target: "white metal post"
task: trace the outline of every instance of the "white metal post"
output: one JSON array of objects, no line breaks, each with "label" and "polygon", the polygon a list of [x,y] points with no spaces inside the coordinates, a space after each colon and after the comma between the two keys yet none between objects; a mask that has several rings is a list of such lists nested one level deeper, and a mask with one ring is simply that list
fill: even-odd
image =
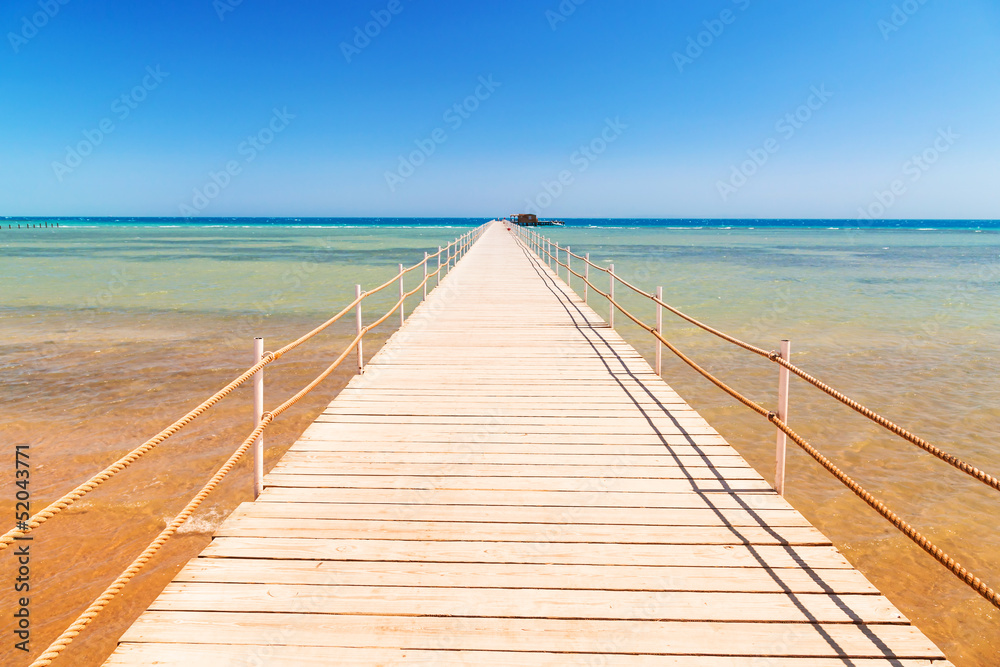
[{"label": "white metal post", "polygon": [[[787,436],[780,428],[777,432],[776,447],[776,460],[775,489],[779,495],[784,495],[785,481],[786,449]],[[779,366],[778,406],[776,415],[783,423],[787,424],[788,416],[789,371],[783,366]],[[786,361],[790,361],[790,340],[782,340],[780,348],[780,358]]]},{"label": "white metal post", "polygon": [[424,255],[423,270],[423,283],[422,300],[426,300],[427,298],[428,267],[429,257],[429,253],[425,251]]},{"label": "white metal post", "polygon": [[404,296],[405,292],[404,287],[404,266],[401,262],[399,265],[399,299],[400,303],[399,307],[400,321],[400,327],[405,323],[405,300]]},{"label": "white metal post", "polygon": [[[657,375],[662,377],[662,343],[658,340],[656,341],[655,366]],[[662,328],[663,318],[662,306],[658,302],[656,305],[656,332],[662,336],[663,330]],[[661,285],[656,291],[656,296],[657,300],[662,302],[663,294],[663,289]]]},{"label": "white metal post", "polygon": [[[264,459],[263,436],[259,435],[253,446],[254,483],[254,500],[259,497],[263,489]],[[264,397],[263,374],[265,370],[261,369],[254,374],[253,379],[254,429],[258,427],[262,421]],[[253,364],[260,362],[264,355],[263,338],[258,337],[253,340]]]},{"label": "white metal post", "polygon": [[357,344],[357,361],[358,375],[363,374],[364,370],[363,345],[363,340],[361,337],[363,325],[362,320],[362,308],[360,299],[362,294],[361,286],[356,284],[356,299],[359,299],[356,308],[356,334],[359,338]]},{"label": "white metal post", "polygon": [[438,246],[437,259],[436,283],[436,287],[440,285],[441,277],[442,258],[442,254],[443,250],[441,246]]},{"label": "white metal post", "polygon": [[571,260],[571,250],[570,246],[566,246],[567,272],[567,285],[571,287],[572,283]]},{"label": "white metal post", "polygon": [[610,281],[609,294],[609,326],[614,329],[614,323],[615,307],[613,303],[615,286],[614,263],[609,266],[609,277]]},{"label": "white metal post", "polygon": [[585,304],[589,303],[588,301],[589,285],[588,283],[589,279],[590,257],[590,253],[585,253],[584,278],[585,279],[584,286],[584,298]]}]

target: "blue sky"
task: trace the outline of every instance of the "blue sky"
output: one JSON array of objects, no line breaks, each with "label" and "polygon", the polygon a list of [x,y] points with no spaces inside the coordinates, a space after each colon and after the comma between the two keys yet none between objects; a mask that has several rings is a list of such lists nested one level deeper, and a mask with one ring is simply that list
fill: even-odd
[{"label": "blue sky", "polygon": [[997,176],[1000,165],[1000,6],[995,1],[873,0],[833,3],[774,0],[625,1],[593,0],[384,0],[341,2],[254,0],[178,0],[168,3],[85,0],[8,0],[0,10],[0,215],[417,216],[492,216],[533,209],[547,217],[1000,218]]}]

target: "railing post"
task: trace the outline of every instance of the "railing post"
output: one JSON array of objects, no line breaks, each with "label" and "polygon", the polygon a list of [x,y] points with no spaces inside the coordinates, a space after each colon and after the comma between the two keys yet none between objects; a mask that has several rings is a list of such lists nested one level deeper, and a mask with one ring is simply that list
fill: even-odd
[{"label": "railing post", "polygon": [[437,259],[436,283],[436,287],[440,285],[441,279],[442,256],[443,250],[441,246],[438,246]]},{"label": "railing post", "polygon": [[[657,339],[656,343],[655,362],[656,374],[662,378],[662,343]],[[663,313],[661,303],[656,303],[656,332],[662,336],[663,330],[662,326],[663,320]],[[656,291],[656,297],[659,302],[662,302],[663,296],[663,289],[660,285]]]},{"label": "railing post", "polygon": [[425,251],[424,255],[423,270],[423,281],[422,300],[426,301],[427,297],[428,268],[429,257],[429,253]]},{"label": "railing post", "polygon": [[[254,485],[254,500],[258,498],[263,490],[264,460],[263,438],[262,433],[256,440],[253,447]],[[258,427],[262,421],[264,398],[263,376],[264,370],[260,369],[253,375],[253,393],[254,429]],[[254,365],[261,361],[264,355],[263,338],[258,337],[254,339],[253,360]]]},{"label": "railing post", "polygon": [[[775,489],[778,494],[783,496],[785,487],[785,472],[787,435],[778,428],[776,440],[776,460]],[[779,366],[778,402],[777,413],[778,418],[787,425],[788,415],[789,371],[783,366]],[[780,358],[786,361],[790,361],[790,340],[782,340],[780,348]]]},{"label": "railing post", "polygon": [[362,307],[360,299],[362,294],[361,285],[356,285],[356,298],[358,302],[356,306],[356,334],[359,338],[357,344],[357,361],[358,375],[363,374],[364,370],[363,345],[362,330],[363,326],[362,319]]},{"label": "railing post", "polygon": [[567,285],[571,287],[571,280],[572,276],[571,267],[571,249],[568,245],[565,250],[566,250],[567,268]]},{"label": "railing post", "polygon": [[584,286],[584,300],[585,304],[588,304],[589,280],[590,257],[590,253],[585,253],[584,278],[585,279]]},{"label": "railing post", "polygon": [[609,272],[610,285],[609,290],[609,326],[614,329],[614,321],[615,307],[613,303],[614,297],[615,282],[614,269],[614,264],[610,264],[608,272]]},{"label": "railing post", "polygon": [[399,280],[400,324],[401,328],[405,322],[405,309],[404,270],[404,266],[401,262],[399,265]]}]

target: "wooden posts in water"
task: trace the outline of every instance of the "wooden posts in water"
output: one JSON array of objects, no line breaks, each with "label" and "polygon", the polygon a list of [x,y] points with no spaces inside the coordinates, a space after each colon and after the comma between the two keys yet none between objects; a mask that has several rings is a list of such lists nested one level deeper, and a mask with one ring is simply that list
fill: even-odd
[{"label": "wooden posts in water", "polygon": [[589,304],[588,297],[589,279],[590,257],[590,253],[585,253],[584,278],[584,300],[585,304]]},{"label": "wooden posts in water", "polygon": [[[662,343],[658,340],[656,341],[655,362],[655,368],[657,376],[662,377]],[[663,330],[663,313],[661,304],[656,302],[656,332],[662,336]],[[658,302],[662,302],[663,296],[663,290],[662,286],[658,286],[656,292],[656,298]]]},{"label": "wooden posts in water", "polygon": [[[775,490],[780,495],[784,496],[785,480],[786,447],[787,435],[778,428],[776,439],[776,457]],[[780,420],[787,424],[788,417],[789,371],[783,366],[779,366],[778,400],[777,415]],[[786,361],[790,361],[790,340],[782,340],[780,348],[780,358]]]},{"label": "wooden posts in water", "polygon": [[356,335],[358,336],[357,347],[357,361],[358,375],[363,374],[364,370],[363,347],[363,341],[361,337],[363,325],[362,320],[362,308],[360,299],[362,295],[361,285],[359,283],[356,287],[356,298],[358,302],[356,306]]},{"label": "wooden posts in water", "polygon": [[[263,437],[261,434],[255,441],[253,447],[253,491],[255,500],[259,497],[263,489],[264,459]],[[264,369],[259,369],[253,376],[253,403],[254,429],[258,427],[262,421],[264,397],[263,377]],[[264,355],[263,338],[255,337],[253,344],[253,366],[261,361]]]},{"label": "wooden posts in water", "polygon": [[614,264],[610,264],[608,270],[610,282],[609,291],[609,317],[608,322],[610,327],[614,329],[614,321],[615,307],[613,302],[614,298],[615,284],[616,281],[614,273]]}]

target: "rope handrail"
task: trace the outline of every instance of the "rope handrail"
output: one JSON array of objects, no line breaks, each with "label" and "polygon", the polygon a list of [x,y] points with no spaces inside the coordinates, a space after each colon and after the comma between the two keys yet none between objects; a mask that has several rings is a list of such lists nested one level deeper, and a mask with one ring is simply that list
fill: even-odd
[{"label": "rope handrail", "polygon": [[[847,406],[868,419],[904,440],[916,446],[967,475],[1000,492],[1000,479],[935,446],[927,441],[823,382],[796,365],[782,358],[778,352],[765,350],[716,329],[686,314],[653,295],[646,292],[628,282],[613,272],[605,271],[621,284],[685,320],[720,338],[769,360],[785,368],[793,374]],[[543,254],[553,259],[554,262],[582,280],[604,297],[609,298],[608,294],[597,289],[582,275],[574,271],[547,250],[543,250]],[[584,258],[592,266],[598,267]],[[620,311],[620,306],[615,302]]]},{"label": "rope handrail", "polygon": [[[433,277],[437,277],[446,267],[440,267],[433,272],[428,272],[414,290],[403,293],[393,306],[378,319],[362,327],[333,363],[298,392],[274,409],[263,414],[260,422],[217,472],[128,567],[77,618],[29,667],[47,667],[87,627],[114,598],[143,568],[222,481],[275,419],[310,392],[338,368],[366,334],[380,325],[405,304],[406,298],[415,295]],[[319,331],[315,330],[267,356],[268,362],[262,360],[238,378],[244,381],[285,352],[307,340]],[[369,295],[397,282],[404,275],[405,271],[397,274],[393,280],[357,298],[323,326],[329,326]],[[461,238],[479,236],[486,225],[482,225]]]},{"label": "rope handrail", "polygon": [[[19,537],[23,537],[76,502],[184,428],[234,391],[266,366],[329,328],[367,298],[397,283],[406,272],[419,268],[432,258],[440,257],[457,241],[453,241],[444,248],[397,274],[389,280],[371,290],[365,291],[332,317],[310,331],[276,351],[268,354],[186,414],[79,485],[32,516],[26,521],[0,535],[0,553],[10,547]],[[426,277],[416,289],[420,290],[430,277],[437,277],[447,266],[442,266]],[[481,226],[458,238],[462,239],[485,227]],[[408,293],[406,297],[414,295],[414,291]],[[402,304],[398,300],[396,309]]]},{"label": "rope handrail", "polygon": [[907,537],[987,601],[1000,610],[1000,594],[964,567],[887,507],[872,494],[836,466],[780,419],[776,414],[734,389],[686,355],[669,341],[653,326],[648,325],[586,279],[581,277],[590,287],[609,300],[610,306],[615,308],[641,328],[652,334],[655,338],[689,366],[732,397],[758,414],[764,416],[851,491]]},{"label": "rope handrail", "polygon": [[369,327],[365,327],[344,350],[332,364],[300,391],[273,410],[265,413],[261,421],[225,463],[143,551],[77,618],[59,637],[50,644],[42,654],[31,663],[30,667],[46,667],[93,621],[124,587],[128,582],[132,580],[231,471],[256,440],[277,417],[307,394],[341,365]]}]

